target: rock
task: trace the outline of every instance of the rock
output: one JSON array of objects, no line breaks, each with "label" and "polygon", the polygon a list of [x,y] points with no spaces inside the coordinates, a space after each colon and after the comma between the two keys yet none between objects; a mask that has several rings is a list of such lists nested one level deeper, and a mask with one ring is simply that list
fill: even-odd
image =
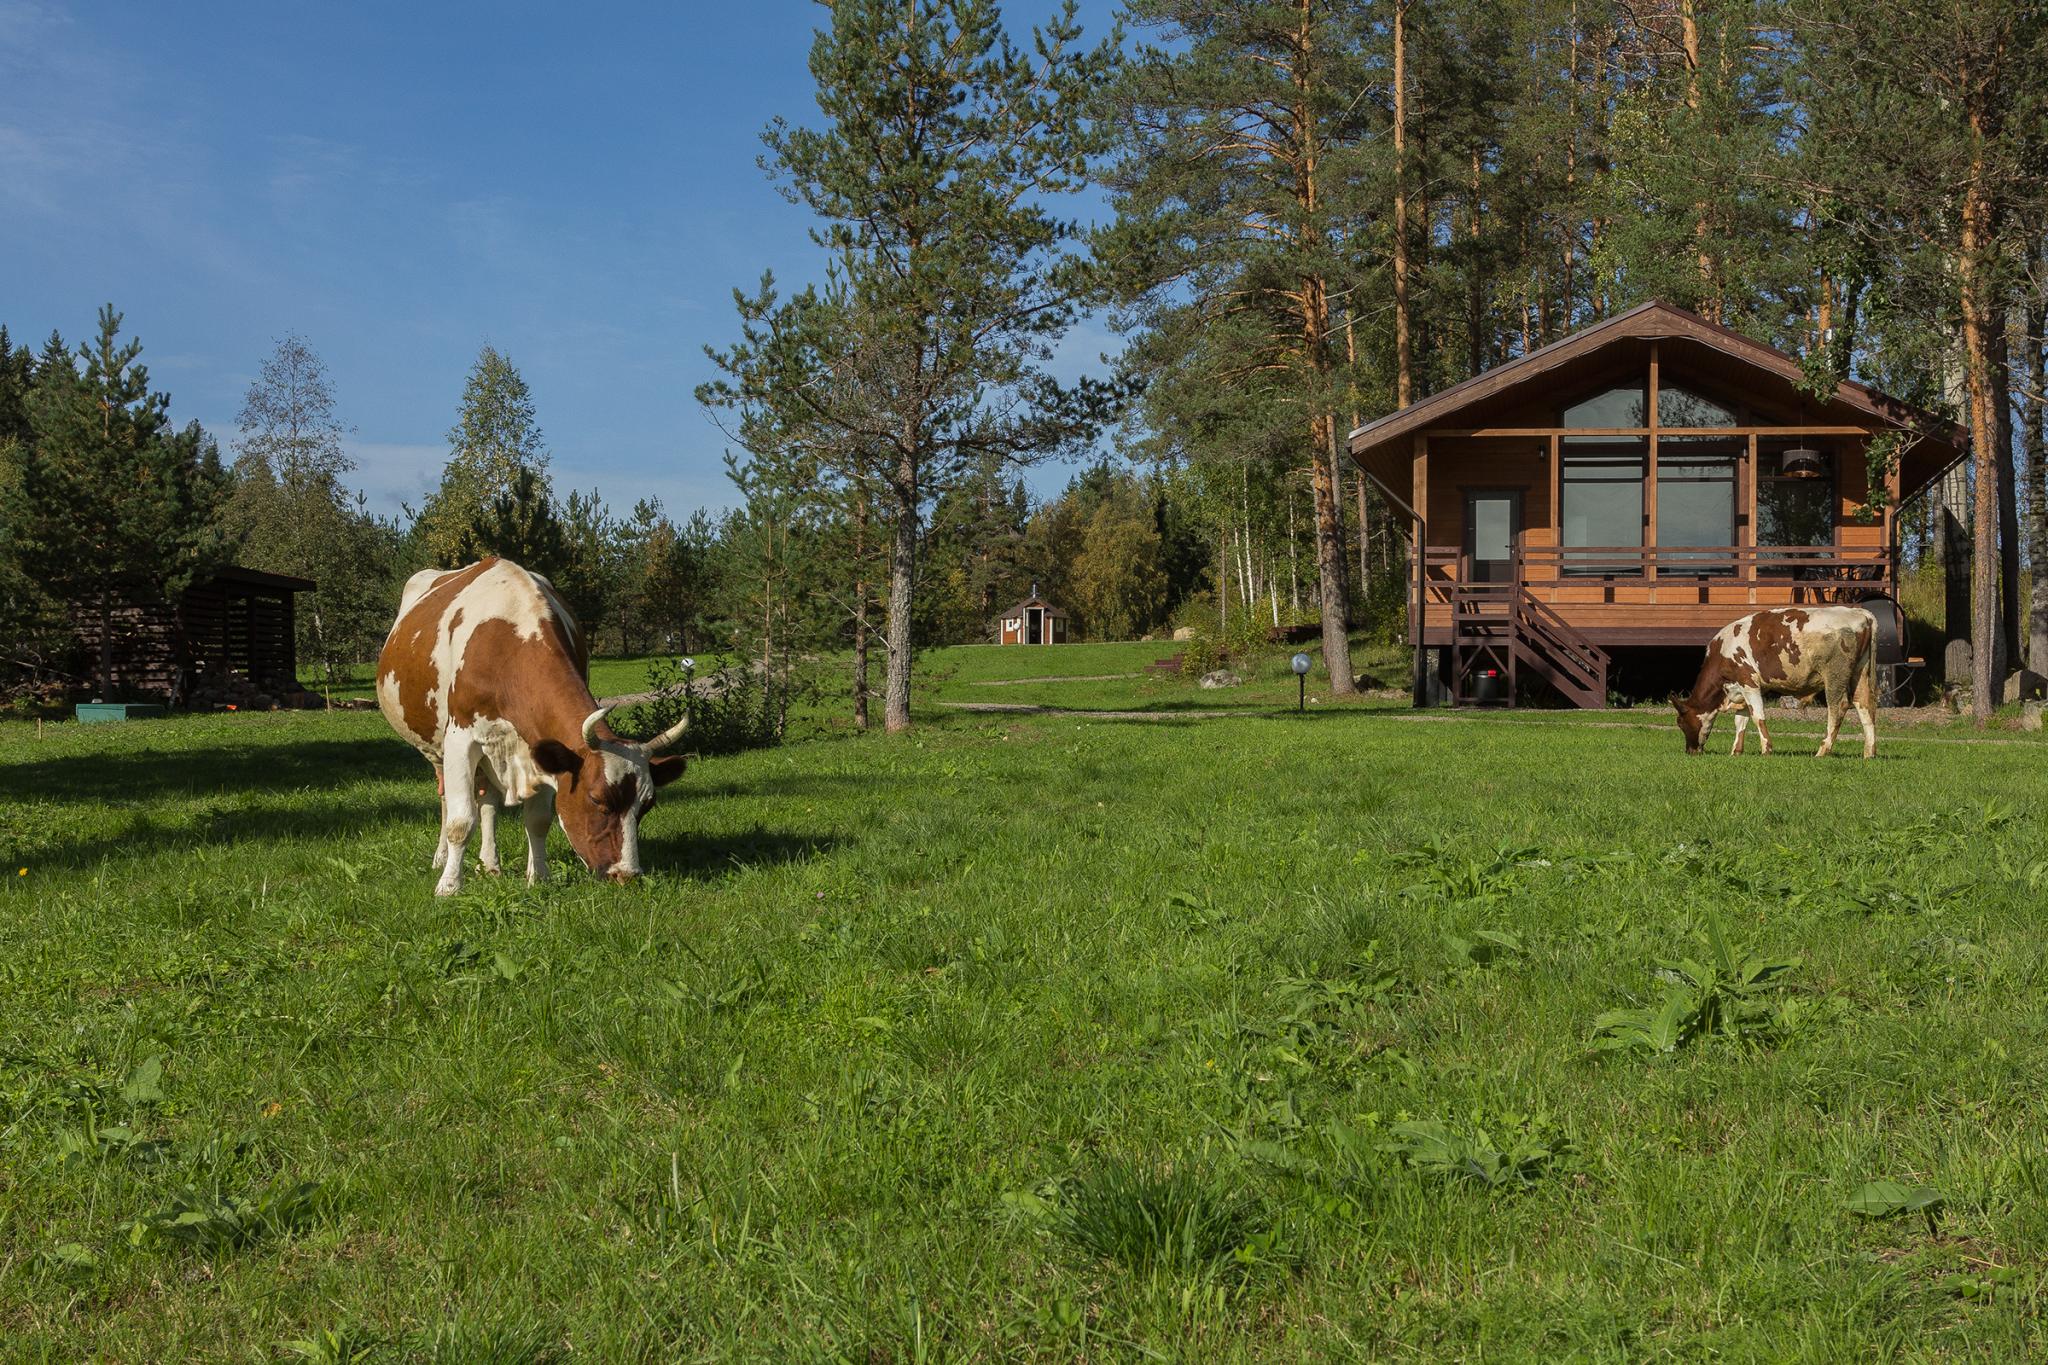
[{"label": "rock", "polygon": [[1802,709],[1803,699],[1796,696],[1787,695],[1780,698],[1779,707],[1785,711],[1797,713]]},{"label": "rock", "polygon": [[2019,728],[2024,731],[2039,732],[2043,731],[2044,717],[2043,719],[2044,705],[2039,701],[2029,701],[2023,705],[2019,721]]},{"label": "rock", "polygon": [[2027,669],[2019,669],[2006,679],[2002,693],[2002,701],[2006,703],[2042,698],[2044,694],[2044,679],[2042,675]]},{"label": "rock", "polygon": [[1195,629],[1191,626],[1176,627],[1172,634],[1172,641],[1177,642],[1183,642],[1193,640],[1196,634]]},{"label": "rock", "polygon": [[1973,676],[1973,651],[1971,642],[1964,637],[1948,641],[1943,656],[1943,677],[1947,683],[1966,686],[1971,683]]},{"label": "rock", "polygon": [[1219,669],[1203,675],[1199,681],[1199,686],[1205,689],[1214,689],[1238,686],[1242,684],[1244,680],[1241,676],[1228,670]]}]

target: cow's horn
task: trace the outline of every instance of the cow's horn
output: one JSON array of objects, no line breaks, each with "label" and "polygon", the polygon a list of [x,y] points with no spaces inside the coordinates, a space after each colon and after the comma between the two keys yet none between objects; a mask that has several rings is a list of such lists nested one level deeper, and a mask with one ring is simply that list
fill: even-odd
[{"label": "cow's horn", "polygon": [[647,742],[643,746],[650,755],[657,755],[662,753],[682,737],[689,725],[689,719],[686,714],[679,722]]},{"label": "cow's horn", "polygon": [[596,727],[605,720],[617,703],[613,702],[602,704],[585,718],[581,727],[581,733],[586,745],[594,750],[600,747],[601,742],[596,735]]}]

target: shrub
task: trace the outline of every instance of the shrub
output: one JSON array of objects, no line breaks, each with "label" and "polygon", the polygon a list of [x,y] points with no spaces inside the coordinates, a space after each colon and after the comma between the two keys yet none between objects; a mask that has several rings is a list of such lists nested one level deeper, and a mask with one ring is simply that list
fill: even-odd
[{"label": "shrub", "polygon": [[779,745],[785,731],[790,690],[786,679],[775,679],[746,662],[720,656],[716,667],[700,680],[693,659],[653,659],[647,667],[647,689],[670,695],[631,708],[631,733],[644,736],[660,733],[688,714],[690,723],[680,746],[690,752],[711,757]]}]

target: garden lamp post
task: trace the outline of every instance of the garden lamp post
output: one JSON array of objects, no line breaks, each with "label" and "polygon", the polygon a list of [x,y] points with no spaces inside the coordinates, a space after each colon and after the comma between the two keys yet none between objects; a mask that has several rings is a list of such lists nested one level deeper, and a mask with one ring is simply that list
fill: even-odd
[{"label": "garden lamp post", "polygon": [[1298,679],[1298,713],[1305,713],[1305,696],[1306,676],[1312,665],[1311,657],[1306,652],[1298,652],[1292,657],[1291,666]]}]

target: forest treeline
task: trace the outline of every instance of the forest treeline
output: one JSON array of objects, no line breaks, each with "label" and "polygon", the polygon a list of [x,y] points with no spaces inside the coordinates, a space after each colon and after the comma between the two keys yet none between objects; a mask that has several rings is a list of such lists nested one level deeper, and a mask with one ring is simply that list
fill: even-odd
[{"label": "forest treeline", "polygon": [[[253,394],[225,456],[129,384],[126,458],[187,466],[169,574],[239,543],[244,560],[321,579],[322,613],[307,657],[358,658],[404,569],[498,547],[550,566],[608,648],[726,649],[768,659],[850,650],[846,684],[863,719],[872,666],[890,727],[906,726],[915,647],[988,637],[994,616],[1036,582],[1092,636],[1138,635],[1185,622],[1221,637],[1300,619],[1320,623],[1330,690],[1351,689],[1350,630],[1398,630],[1406,528],[1341,455],[1346,431],[1649,298],[1663,298],[1802,357],[1815,393],[1852,376],[1967,428],[1971,466],[1943,489],[1975,545],[1970,613],[1981,706],[2008,665],[2048,666],[2048,473],[2042,423],[2048,260],[2048,12],[2031,0],[1942,5],[1900,0],[1126,0],[1114,32],[1085,34],[1070,9],[1033,31],[1011,30],[990,0],[839,0],[821,12],[810,59],[817,104],[765,130],[767,173],[814,221],[815,256],[787,264],[813,285],[745,290],[701,400],[729,434],[733,509],[687,516],[552,489],[530,399],[507,361],[486,351],[463,398],[441,490],[400,524],[368,516],[348,491],[336,424],[308,461]],[[119,386],[117,337],[79,350],[12,351],[0,387],[1,496],[13,499],[94,438],[49,390]],[[51,537],[11,522],[0,552],[6,608],[18,618],[39,596],[96,590],[34,570]],[[1033,503],[1020,471],[1057,458],[1086,468],[1061,495]],[[1105,320],[1119,341],[1097,364],[1072,353]]]}]

